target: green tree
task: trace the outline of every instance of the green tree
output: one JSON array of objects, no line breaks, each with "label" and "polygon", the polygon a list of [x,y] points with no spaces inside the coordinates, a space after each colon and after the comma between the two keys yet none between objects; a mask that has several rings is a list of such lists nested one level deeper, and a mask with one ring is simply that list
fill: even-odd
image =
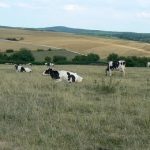
[{"label": "green tree", "polygon": [[51,62],[51,57],[47,56],[46,58],[45,56],[45,61],[47,62]]},{"label": "green tree", "polygon": [[67,60],[68,59],[64,56],[53,56],[53,62],[57,63],[66,62]]},{"label": "green tree", "polygon": [[91,53],[87,55],[87,61],[90,62],[98,62],[100,58],[99,55]]},{"label": "green tree", "polygon": [[29,50],[25,48],[21,48],[20,51],[16,52],[10,56],[10,59],[14,61],[24,61],[25,62],[34,61],[34,57],[30,50]]},{"label": "green tree", "polygon": [[113,54],[109,54],[109,56],[107,58],[108,61],[115,61],[119,60],[119,58],[118,54],[112,53]]}]

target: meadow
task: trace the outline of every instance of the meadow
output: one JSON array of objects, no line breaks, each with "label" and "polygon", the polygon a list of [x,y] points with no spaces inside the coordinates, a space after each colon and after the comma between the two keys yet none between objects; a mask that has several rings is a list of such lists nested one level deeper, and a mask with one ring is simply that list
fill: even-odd
[{"label": "meadow", "polygon": [[5,150],[149,150],[150,146],[150,72],[149,68],[126,68],[126,77],[122,77],[121,73],[117,72],[114,72],[112,78],[106,77],[104,72],[105,68],[100,66],[85,66],[73,65],[55,66],[56,69],[62,69],[76,72],[84,78],[82,83],[71,84],[64,82],[57,83],[48,76],[42,76],[42,72],[46,69],[46,66],[32,66],[33,72],[31,73],[16,73],[14,66],[4,65],[0,65],[0,149]]}]

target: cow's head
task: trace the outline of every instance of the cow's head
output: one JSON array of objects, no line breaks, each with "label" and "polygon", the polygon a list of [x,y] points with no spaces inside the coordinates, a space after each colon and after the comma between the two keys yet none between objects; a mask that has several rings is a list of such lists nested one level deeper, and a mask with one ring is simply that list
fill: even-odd
[{"label": "cow's head", "polygon": [[17,70],[19,65],[17,64],[15,64],[15,69]]},{"label": "cow's head", "polygon": [[50,75],[53,70],[50,68],[49,68],[43,72],[43,75]]}]

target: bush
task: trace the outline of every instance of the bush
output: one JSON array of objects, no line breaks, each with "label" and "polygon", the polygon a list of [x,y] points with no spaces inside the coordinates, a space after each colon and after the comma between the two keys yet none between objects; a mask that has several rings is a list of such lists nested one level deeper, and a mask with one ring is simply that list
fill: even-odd
[{"label": "bush", "polygon": [[0,60],[3,60],[1,61],[5,60],[9,60],[9,58],[6,54],[2,53],[0,53]]},{"label": "bush", "polygon": [[43,51],[45,50],[42,49],[37,49],[38,52]]},{"label": "bush", "polygon": [[98,62],[100,58],[99,55],[91,53],[87,55],[87,61],[90,62]]},{"label": "bush", "polygon": [[30,50],[26,49],[27,48],[23,48],[21,49],[19,50],[21,51],[16,52],[10,56],[10,60],[17,61],[31,62],[34,61],[34,58]]},{"label": "bush", "polygon": [[56,63],[61,63],[62,61],[62,63],[67,61],[67,58],[64,56],[53,56],[53,62]]},{"label": "bush", "polygon": [[52,51],[51,47],[50,49],[49,47],[48,51]]},{"label": "bush", "polygon": [[88,63],[94,63],[98,62],[100,58],[99,55],[91,53],[86,56],[87,55],[79,55],[75,56],[72,60],[72,62],[84,64],[88,64],[86,63],[90,64]]},{"label": "bush", "polygon": [[15,51],[12,49],[8,49],[7,48],[6,53],[13,53]]},{"label": "bush", "polygon": [[51,62],[51,57],[47,56],[46,58],[45,56],[45,61],[47,62]]},{"label": "bush", "polygon": [[107,58],[108,61],[115,61],[119,60],[119,58],[118,54],[112,53],[113,54],[109,54],[109,56]]}]

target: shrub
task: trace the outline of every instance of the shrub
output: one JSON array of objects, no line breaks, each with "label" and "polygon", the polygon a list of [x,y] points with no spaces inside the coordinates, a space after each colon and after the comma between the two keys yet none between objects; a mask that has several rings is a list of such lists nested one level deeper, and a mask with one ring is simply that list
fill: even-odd
[{"label": "shrub", "polygon": [[108,61],[115,61],[119,60],[119,58],[118,54],[112,53],[113,54],[109,54],[109,56],[107,58]]},{"label": "shrub", "polygon": [[90,63],[94,63],[98,62],[100,58],[99,55],[91,53],[86,56],[87,55],[79,55],[75,56],[72,60],[72,62],[85,64]]},{"label": "shrub", "polygon": [[34,61],[34,58],[30,50],[26,49],[27,48],[24,48],[20,49],[20,51],[16,52],[10,56],[10,60],[16,61],[20,61],[29,62]]},{"label": "shrub", "polygon": [[47,56],[46,58],[45,56],[45,61],[47,62],[51,62],[51,57]]},{"label": "shrub", "polygon": [[13,53],[15,51],[12,49],[8,49],[7,48],[6,53]]},{"label": "shrub", "polygon": [[66,62],[67,60],[68,59],[64,56],[53,56],[53,62],[58,63],[62,62]]},{"label": "shrub", "polygon": [[52,51],[51,47],[50,49],[49,47],[48,51]]},{"label": "shrub", "polygon": [[43,51],[45,50],[42,49],[37,49],[38,52]]},{"label": "shrub", "polygon": [[99,55],[91,53],[87,55],[87,61],[90,62],[98,62],[100,58]]}]

